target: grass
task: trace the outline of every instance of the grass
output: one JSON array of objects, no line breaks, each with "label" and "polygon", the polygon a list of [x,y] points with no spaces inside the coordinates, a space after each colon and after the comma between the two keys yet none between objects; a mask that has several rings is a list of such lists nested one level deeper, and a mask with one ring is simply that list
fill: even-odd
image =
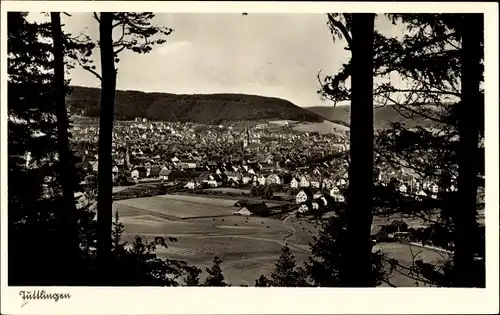
[{"label": "grass", "polygon": [[[135,235],[139,234],[151,239],[157,236],[172,236],[177,238],[178,242],[174,243],[167,249],[158,249],[157,253],[160,258],[179,259],[202,268],[210,266],[215,255],[219,256],[223,261],[221,266],[227,280],[233,285],[252,285],[261,274],[270,274],[283,246],[288,243],[300,266],[310,254],[308,244],[318,231],[320,226],[306,220],[292,217],[284,221],[278,219],[254,217],[232,216],[234,200],[194,196],[172,195],[123,200],[113,204],[114,210],[119,212],[125,227],[124,240],[131,242]],[[405,264],[411,264],[411,253],[408,246],[396,243],[378,244],[376,248],[381,248]],[[427,249],[414,247],[414,252],[427,259],[438,259],[439,255]],[[397,275],[393,280],[396,284],[413,287],[414,282]],[[207,215],[225,215],[222,217],[199,217],[199,213]],[[203,273],[202,279],[207,275]]]}]

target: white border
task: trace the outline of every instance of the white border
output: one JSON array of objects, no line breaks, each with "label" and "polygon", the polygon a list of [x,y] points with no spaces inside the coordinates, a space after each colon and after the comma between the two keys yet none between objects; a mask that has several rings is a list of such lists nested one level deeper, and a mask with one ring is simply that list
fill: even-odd
[{"label": "white border", "polygon": [[[1,237],[1,294],[1,313],[14,314],[144,314],[279,314],[299,314],[326,313],[333,314],[354,313],[383,314],[494,313],[498,313],[499,307],[498,265],[499,233],[498,190],[498,56],[498,4],[474,2],[463,3],[437,2],[337,2],[333,3],[295,2],[216,2],[212,1],[196,2],[104,1],[2,1],[1,10],[1,91],[1,151],[1,200],[2,204]],[[69,292],[73,297],[69,300],[61,300],[57,303],[49,301],[33,301],[21,308],[20,290],[33,290],[37,288],[16,288],[7,286],[7,225],[6,221],[7,209],[7,153],[6,36],[6,11],[64,11],[68,12],[91,11],[148,11],[157,12],[225,13],[230,12],[277,13],[372,12],[382,13],[393,12],[403,13],[408,12],[430,13],[441,12],[457,13],[470,12],[485,13],[485,48],[486,152],[486,187],[487,289],[378,288],[374,289],[337,289],[317,288],[313,289],[249,288],[133,288],[66,288],[52,287],[38,288],[51,292]]]}]

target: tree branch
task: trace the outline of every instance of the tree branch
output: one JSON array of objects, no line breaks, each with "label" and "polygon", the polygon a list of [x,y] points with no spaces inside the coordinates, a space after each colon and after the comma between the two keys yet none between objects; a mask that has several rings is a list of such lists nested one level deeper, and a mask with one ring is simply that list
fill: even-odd
[{"label": "tree branch", "polygon": [[352,38],[347,29],[345,25],[341,22],[335,19],[333,15],[331,14],[327,14],[328,18],[330,23],[334,26],[342,33],[346,40],[348,44],[349,49],[352,49]]}]

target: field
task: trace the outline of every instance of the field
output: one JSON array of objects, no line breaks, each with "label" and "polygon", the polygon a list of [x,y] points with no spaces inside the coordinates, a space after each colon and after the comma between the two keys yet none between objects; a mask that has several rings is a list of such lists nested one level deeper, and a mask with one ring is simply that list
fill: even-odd
[{"label": "field", "polygon": [[[270,274],[283,246],[288,243],[299,264],[303,263],[310,254],[308,244],[320,227],[304,219],[289,217],[284,220],[255,217],[235,216],[231,214],[239,208],[233,206],[236,201],[217,198],[177,195],[165,195],[152,197],[122,200],[113,202],[113,209],[119,212],[121,219],[125,226],[124,240],[131,241],[137,233],[151,239],[157,236],[173,236],[179,240],[167,249],[158,248],[157,253],[161,258],[184,260],[203,269],[211,265],[213,257],[217,255],[223,260],[222,267],[226,279],[233,285],[253,285],[255,280],[262,274]],[[381,244],[382,248],[398,258],[409,263],[411,259],[411,252],[407,246],[400,244]],[[414,282],[399,276],[394,279],[398,285],[412,286]],[[437,259],[439,255],[427,249],[420,249],[427,259]],[[207,275],[204,271],[202,278]]]}]

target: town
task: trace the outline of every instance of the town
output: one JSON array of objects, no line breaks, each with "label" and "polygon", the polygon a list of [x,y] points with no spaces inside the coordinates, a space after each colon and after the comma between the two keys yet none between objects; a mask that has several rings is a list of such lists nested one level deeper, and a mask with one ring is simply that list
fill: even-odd
[{"label": "town", "polygon": [[[289,121],[234,122],[217,125],[207,125],[185,122],[160,122],[138,117],[133,121],[117,121],[113,137],[113,178],[116,193],[129,186],[155,183],[164,187],[174,187],[179,191],[210,195],[217,193],[228,196],[238,196],[257,197],[264,200],[283,201],[287,203],[286,211],[304,214],[318,213],[322,215],[331,210],[333,205],[344,203],[348,180],[348,166],[345,153],[349,150],[349,131],[332,130],[328,133],[298,131],[299,122]],[[420,179],[404,167],[396,168],[382,164],[376,167],[376,182],[382,186],[393,185],[400,193],[435,198],[441,191],[454,191],[456,186],[441,187],[435,182]],[[95,120],[80,117],[75,120],[74,133],[77,145],[84,152],[83,163],[86,170],[97,172],[98,167],[97,150],[98,128]],[[251,215],[254,209],[245,209],[235,214]],[[135,194],[137,198],[143,195]]]}]

